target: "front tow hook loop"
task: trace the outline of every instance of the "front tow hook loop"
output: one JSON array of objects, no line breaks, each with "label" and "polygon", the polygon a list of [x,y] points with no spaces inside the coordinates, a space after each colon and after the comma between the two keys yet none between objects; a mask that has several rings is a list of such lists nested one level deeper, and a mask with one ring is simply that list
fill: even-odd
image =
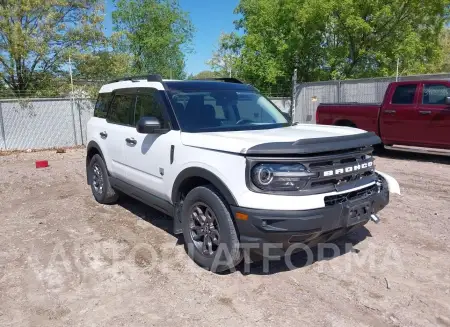
[{"label": "front tow hook loop", "polygon": [[371,219],[374,223],[378,224],[380,222],[380,218],[375,214],[373,214],[371,215]]}]

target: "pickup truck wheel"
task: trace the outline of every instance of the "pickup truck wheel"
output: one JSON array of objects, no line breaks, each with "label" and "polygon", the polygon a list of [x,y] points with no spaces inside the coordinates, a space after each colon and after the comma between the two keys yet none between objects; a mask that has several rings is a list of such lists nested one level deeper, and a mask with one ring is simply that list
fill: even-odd
[{"label": "pickup truck wheel", "polygon": [[90,162],[88,171],[89,175],[88,178],[91,189],[94,197],[96,201],[102,204],[110,204],[116,202],[119,196],[111,186],[108,175],[107,169],[103,159],[100,155],[96,154],[92,158]]},{"label": "pickup truck wheel", "polygon": [[221,272],[235,267],[242,259],[238,236],[230,213],[227,207],[226,202],[217,190],[212,185],[206,185],[197,187],[190,191],[184,200],[182,208],[182,215],[183,233],[188,254],[199,266],[214,272]]}]

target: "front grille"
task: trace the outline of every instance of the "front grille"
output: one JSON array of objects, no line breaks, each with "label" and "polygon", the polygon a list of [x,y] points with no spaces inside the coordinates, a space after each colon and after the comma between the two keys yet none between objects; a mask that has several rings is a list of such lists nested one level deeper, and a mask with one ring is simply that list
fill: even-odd
[{"label": "front grille", "polygon": [[[317,193],[335,189],[339,184],[341,187],[346,183],[358,181],[364,178],[373,177],[375,180],[374,166],[358,169],[352,169],[359,166],[363,163],[371,162],[373,165],[373,158],[371,157],[372,147],[356,150],[350,151],[346,153],[342,153],[311,158],[299,162],[307,167],[310,172],[316,173],[315,177],[311,178],[311,179],[306,187],[313,191],[317,191]],[[343,171],[336,173],[339,169],[343,169]]]},{"label": "front grille", "polygon": [[252,186],[251,181],[250,172],[253,166],[259,163],[299,163],[305,166],[309,172],[314,173],[307,181],[302,189],[297,191],[281,192],[276,192],[276,194],[285,195],[301,195],[320,194],[349,189],[368,184],[376,181],[376,176],[374,168],[372,154],[373,148],[369,146],[367,147],[357,148],[324,153],[310,154],[306,156],[274,157],[247,157],[247,180],[252,190],[259,192],[257,188]]},{"label": "front grille", "polygon": [[349,201],[367,198],[368,197],[379,192],[379,186],[376,184],[373,185],[356,191],[354,191],[347,193],[329,196],[325,197],[324,201],[326,206],[331,206]]}]

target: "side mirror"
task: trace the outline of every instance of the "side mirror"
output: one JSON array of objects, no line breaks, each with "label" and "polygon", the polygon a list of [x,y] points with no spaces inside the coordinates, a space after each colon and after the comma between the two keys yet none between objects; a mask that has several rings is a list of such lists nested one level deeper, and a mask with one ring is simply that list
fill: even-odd
[{"label": "side mirror", "polygon": [[161,129],[161,124],[157,118],[155,117],[142,117],[142,119],[141,117],[137,123],[136,128],[136,129],[138,133],[148,134],[155,133],[156,131]]},{"label": "side mirror", "polygon": [[445,99],[445,103],[446,105],[450,105],[450,97],[446,97]]}]

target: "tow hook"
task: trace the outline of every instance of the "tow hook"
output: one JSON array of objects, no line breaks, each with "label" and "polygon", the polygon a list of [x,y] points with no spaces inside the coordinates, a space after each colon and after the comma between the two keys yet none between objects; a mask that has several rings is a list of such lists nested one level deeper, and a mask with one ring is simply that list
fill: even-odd
[{"label": "tow hook", "polygon": [[375,214],[371,214],[371,219],[374,223],[378,224],[380,222],[380,218]]}]

